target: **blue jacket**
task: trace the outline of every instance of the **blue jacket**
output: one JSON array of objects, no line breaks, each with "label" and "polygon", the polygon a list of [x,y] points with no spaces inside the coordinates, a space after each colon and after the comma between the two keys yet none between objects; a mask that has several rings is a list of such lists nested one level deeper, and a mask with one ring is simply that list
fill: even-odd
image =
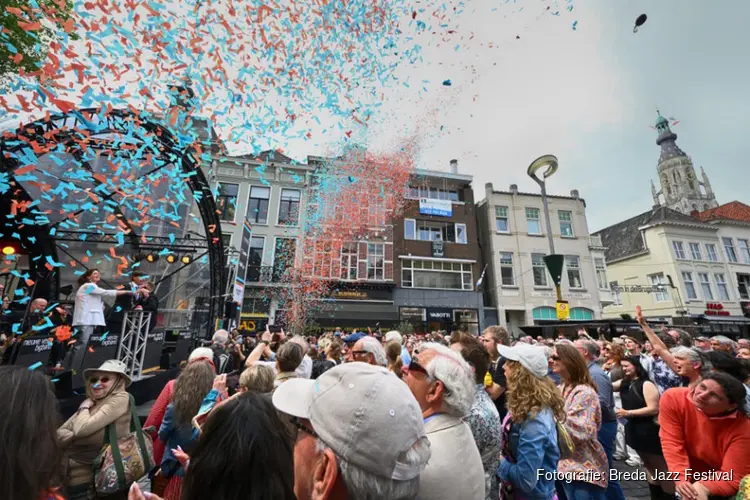
[{"label": "blue jacket", "polygon": [[557,430],[552,411],[548,408],[544,408],[540,413],[533,418],[528,419],[519,425],[514,423],[509,433],[510,449],[517,462],[513,463],[505,457],[497,470],[498,477],[505,482],[513,485],[517,499],[538,500],[548,500],[555,495],[555,486],[554,475],[557,469],[559,457],[559,451],[557,441]]},{"label": "blue jacket", "polygon": [[162,459],[161,466],[162,474],[169,478],[173,475],[184,476],[185,471],[173,453],[172,450],[179,446],[185,451],[189,453],[194,443],[192,424],[190,423],[179,425],[175,422],[175,414],[173,405],[171,402],[168,406],[158,433],[159,438],[165,445],[165,451]]}]

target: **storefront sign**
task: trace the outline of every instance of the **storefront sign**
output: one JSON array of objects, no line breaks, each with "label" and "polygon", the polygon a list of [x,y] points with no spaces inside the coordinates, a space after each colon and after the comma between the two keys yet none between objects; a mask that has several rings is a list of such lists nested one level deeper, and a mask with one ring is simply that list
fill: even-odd
[{"label": "storefront sign", "polygon": [[343,290],[339,289],[333,291],[331,296],[334,300],[345,301],[392,301],[392,293],[387,290],[373,290],[365,289]]},{"label": "storefront sign", "polygon": [[430,215],[448,217],[452,217],[452,204],[450,200],[443,200],[420,198],[419,205],[420,214],[425,215]]},{"label": "storefront sign", "polygon": [[740,304],[743,315],[747,317],[750,317],[750,301],[741,301]]},{"label": "storefront sign", "polygon": [[705,315],[710,316],[729,316],[730,312],[723,309],[723,305],[720,303],[707,303],[707,308],[704,312]]},{"label": "storefront sign", "polygon": [[427,308],[427,321],[444,322],[453,322],[453,310],[449,308]]},{"label": "storefront sign", "polygon": [[570,319],[570,312],[569,305],[567,301],[557,301],[556,303],[557,319],[561,321],[568,320]]},{"label": "storefront sign", "polygon": [[261,313],[241,313],[240,323],[238,329],[247,331],[251,332],[255,332],[264,329],[268,321],[268,315]]},{"label": "storefront sign", "polygon": [[426,308],[417,308],[401,307],[400,310],[400,319],[405,321],[409,321],[424,322],[426,317]]},{"label": "storefront sign", "polygon": [[432,243],[432,256],[435,257],[443,257],[444,255],[444,242],[441,240],[433,240]]}]

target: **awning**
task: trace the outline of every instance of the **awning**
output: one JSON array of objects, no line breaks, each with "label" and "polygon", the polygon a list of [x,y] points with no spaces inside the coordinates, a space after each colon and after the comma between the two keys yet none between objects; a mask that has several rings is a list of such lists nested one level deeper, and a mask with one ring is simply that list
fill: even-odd
[{"label": "awning", "polygon": [[743,316],[724,316],[702,315],[692,317],[699,322],[706,321],[712,323],[718,323],[743,324],[750,324],[750,318]]}]

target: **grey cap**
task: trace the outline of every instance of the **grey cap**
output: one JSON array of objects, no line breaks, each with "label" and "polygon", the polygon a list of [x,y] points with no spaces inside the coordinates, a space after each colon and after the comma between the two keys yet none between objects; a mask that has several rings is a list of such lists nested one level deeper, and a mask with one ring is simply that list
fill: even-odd
[{"label": "grey cap", "polygon": [[547,376],[548,370],[548,363],[544,348],[522,343],[518,343],[514,347],[510,347],[501,345],[497,346],[499,355],[506,359],[518,362],[538,378],[542,379]]},{"label": "grey cap", "polygon": [[323,443],[343,459],[375,475],[399,481],[409,480],[419,476],[426,463],[412,464],[402,462],[406,453],[419,439],[428,444],[420,407],[405,383],[384,368],[358,362],[353,362],[337,366],[327,371],[316,380],[292,379],[278,387],[273,395],[273,403],[278,410],[284,413],[309,420]]}]

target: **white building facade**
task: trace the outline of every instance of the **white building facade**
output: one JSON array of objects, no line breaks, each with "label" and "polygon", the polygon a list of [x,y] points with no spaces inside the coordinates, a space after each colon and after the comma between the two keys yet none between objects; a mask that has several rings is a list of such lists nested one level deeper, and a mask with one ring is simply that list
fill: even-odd
[{"label": "white building facade", "polygon": [[[485,186],[485,198],[478,203],[477,218],[484,258],[487,265],[486,281],[483,285],[486,302],[497,308],[499,323],[508,327],[514,335],[522,334],[520,327],[540,321],[556,319],[556,296],[553,281],[546,269],[543,258],[550,253],[545,216],[541,195],[519,192],[516,185],[511,185],[509,191],[495,191],[491,183]],[[548,196],[549,209],[555,253],[565,255],[565,261],[561,286],[563,299],[569,301],[571,320],[601,319],[603,307],[612,302],[603,248],[600,240],[589,235],[585,202],[574,189],[569,196]]]}]

